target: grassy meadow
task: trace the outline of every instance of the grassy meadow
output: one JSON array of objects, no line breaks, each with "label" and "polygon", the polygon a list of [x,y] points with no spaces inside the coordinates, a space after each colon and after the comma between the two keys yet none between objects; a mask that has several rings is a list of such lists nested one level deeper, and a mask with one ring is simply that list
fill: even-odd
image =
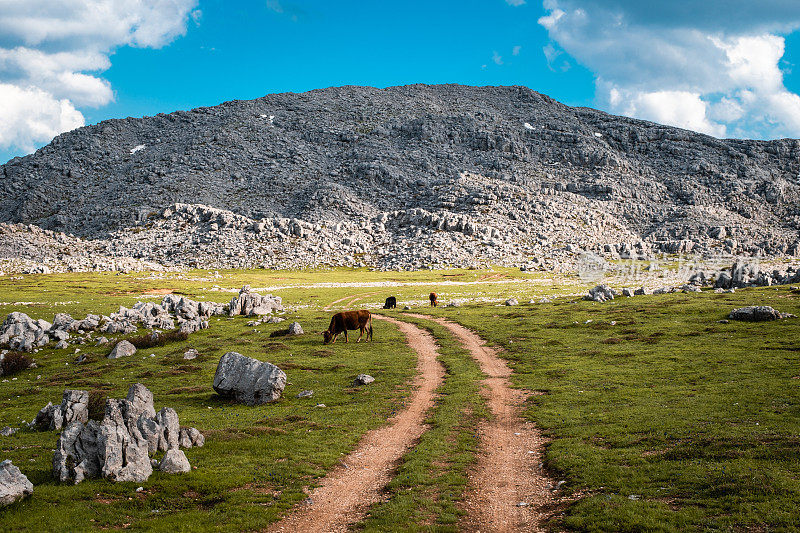
[{"label": "grassy meadow", "polygon": [[[550,436],[545,465],[572,503],[550,521],[552,528],[587,531],[800,530],[800,319],[756,324],[719,322],[736,306],[763,304],[800,315],[800,293],[788,287],[748,289],[731,294],[699,293],[644,296],[598,304],[577,298],[587,287],[580,280],[508,269],[381,273],[344,270],[314,272],[236,271],[141,274],[86,273],[0,277],[0,314],[18,311],[51,321],[56,311],[82,318],[88,313],[109,313],[149,297],[156,301],[168,290],[199,300],[227,302],[243,284],[283,297],[287,319],[299,321],[307,334],[296,337],[269,337],[287,324],[247,326],[248,318],[213,317],[210,328],[179,342],[140,351],[128,359],[106,360],[108,349],[89,343],[59,350],[48,347],[33,355],[38,367],[0,380],[0,426],[24,427],[48,401],[59,402],[64,387],[98,391],[110,397],[123,397],[131,383],[142,382],[154,393],[156,408],[175,407],[182,425],[198,427],[206,436],[206,446],[185,451],[194,471],[180,476],[156,472],[143,484],[90,480],[74,486],[53,481],[50,462],[58,434],[23,429],[10,437],[0,437],[0,460],[11,459],[36,486],[32,497],[0,510],[0,531],[123,529],[148,530],[261,530],[307,496],[303,490],[336,464],[367,430],[383,425],[408,394],[416,359],[394,326],[376,320],[373,343],[322,345],[320,331],[326,328],[332,309],[380,306],[388,295],[398,297],[399,309],[385,312],[420,325],[435,334],[447,374],[425,434],[401,462],[383,498],[356,528],[371,531],[456,531],[458,504],[478,448],[474,428],[487,413],[479,392],[481,372],[466,352],[436,323],[401,316],[403,306],[460,322],[501,348],[514,370],[514,385],[545,393],[531,397],[525,414]],[[280,401],[265,406],[245,407],[219,398],[210,387],[219,357],[229,350],[276,364],[287,373],[289,382]],[[425,308],[430,291],[438,292],[441,302],[464,301],[462,307]],[[354,376],[364,371],[377,379],[367,387],[351,387]],[[183,353],[190,348],[199,350],[199,358],[184,362]],[[509,308],[498,304],[513,295],[522,303]],[[89,357],[76,365],[76,347]],[[315,390],[312,398],[295,397],[306,389]]]}]

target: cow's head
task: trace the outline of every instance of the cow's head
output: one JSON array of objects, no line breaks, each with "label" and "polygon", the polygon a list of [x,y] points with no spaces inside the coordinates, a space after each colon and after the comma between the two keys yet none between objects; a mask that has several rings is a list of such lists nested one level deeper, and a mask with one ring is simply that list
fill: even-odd
[{"label": "cow's head", "polygon": [[328,330],[327,330],[323,332],[324,345],[325,343],[326,345],[330,343],[332,338],[332,333]]}]

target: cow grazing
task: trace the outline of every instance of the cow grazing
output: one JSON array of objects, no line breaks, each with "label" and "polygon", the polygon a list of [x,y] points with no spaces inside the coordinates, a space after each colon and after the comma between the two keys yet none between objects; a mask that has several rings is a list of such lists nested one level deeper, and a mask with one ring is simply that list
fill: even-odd
[{"label": "cow grazing", "polygon": [[373,332],[371,321],[371,313],[367,310],[359,310],[357,311],[347,311],[336,313],[332,318],[328,330],[323,332],[324,344],[334,343],[340,333],[344,333],[345,342],[348,342],[348,330],[360,329],[360,334],[356,343],[360,341],[366,330],[367,334],[367,340],[372,340]]},{"label": "cow grazing", "polygon": [[396,297],[392,296],[387,298],[386,299],[385,304],[383,308],[386,309],[391,309],[396,308],[397,304],[397,302]]},{"label": "cow grazing", "polygon": [[429,294],[430,304],[432,307],[436,307],[438,304],[437,296],[436,293],[432,292]]}]

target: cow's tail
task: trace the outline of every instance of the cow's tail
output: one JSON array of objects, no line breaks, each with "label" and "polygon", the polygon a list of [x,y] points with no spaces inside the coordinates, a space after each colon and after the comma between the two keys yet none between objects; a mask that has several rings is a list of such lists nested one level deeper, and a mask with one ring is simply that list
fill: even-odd
[{"label": "cow's tail", "polygon": [[372,341],[373,337],[372,316],[370,314],[368,330],[368,335],[370,341],[371,339]]}]

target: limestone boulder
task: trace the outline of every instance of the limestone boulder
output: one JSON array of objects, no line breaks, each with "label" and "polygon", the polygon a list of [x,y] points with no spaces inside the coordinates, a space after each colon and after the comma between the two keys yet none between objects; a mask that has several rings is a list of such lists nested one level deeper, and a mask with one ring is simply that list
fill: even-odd
[{"label": "limestone boulder", "polygon": [[33,485],[24,474],[22,474],[18,467],[14,466],[10,460],[6,460],[0,463],[0,507],[7,506],[32,494],[33,492]]},{"label": "limestone boulder", "polygon": [[136,353],[136,349],[133,344],[126,340],[121,340],[123,341],[118,342],[111,351],[108,356],[109,359],[115,359],[123,357],[128,357]]},{"label": "limestone boulder", "polygon": [[268,403],[279,399],[286,385],[287,377],[285,373],[273,364],[246,357],[236,352],[229,352],[222,356],[218,364],[213,382],[213,388],[220,395],[234,398],[238,401],[247,405],[256,405]]}]

